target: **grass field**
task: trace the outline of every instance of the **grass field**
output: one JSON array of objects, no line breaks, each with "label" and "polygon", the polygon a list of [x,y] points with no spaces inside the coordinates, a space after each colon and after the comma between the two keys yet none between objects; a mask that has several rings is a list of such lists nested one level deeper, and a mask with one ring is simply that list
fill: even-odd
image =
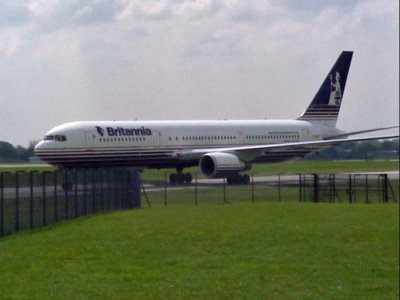
[{"label": "grass field", "polygon": [[22,233],[0,239],[0,299],[185,299],[189,298],[206,299],[398,299],[398,206],[394,204],[313,204],[257,202],[253,204],[247,202],[228,204],[177,205],[173,207],[113,212],[56,224],[36,231]]}]

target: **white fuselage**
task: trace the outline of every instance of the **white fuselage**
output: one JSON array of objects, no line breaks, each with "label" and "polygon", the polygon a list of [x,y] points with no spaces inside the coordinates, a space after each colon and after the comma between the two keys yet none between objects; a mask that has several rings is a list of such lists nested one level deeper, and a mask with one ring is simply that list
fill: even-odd
[{"label": "white fuselage", "polygon": [[[311,123],[306,121],[288,120],[256,120],[232,121],[225,121],[92,121],[67,123],[54,128],[48,132],[45,138],[35,148],[35,154],[44,161],[59,167],[99,167],[128,166],[144,168],[185,167],[196,165],[200,159],[181,159],[172,154],[177,151],[196,149],[276,144],[320,140],[341,133],[338,129]],[[295,151],[296,149],[268,154],[248,162],[273,162],[287,160],[302,157],[315,149]]]}]

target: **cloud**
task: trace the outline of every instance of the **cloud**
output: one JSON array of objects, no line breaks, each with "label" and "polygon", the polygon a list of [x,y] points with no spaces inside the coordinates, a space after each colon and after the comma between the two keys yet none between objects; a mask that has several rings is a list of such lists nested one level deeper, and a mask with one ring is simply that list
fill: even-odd
[{"label": "cloud", "polygon": [[19,1],[2,1],[0,4],[0,28],[8,27],[12,27],[19,26],[28,22],[29,18],[29,13],[27,9],[23,4],[23,2]]},{"label": "cloud", "polygon": [[[392,0],[316,2],[293,0],[246,1],[232,0],[163,1],[111,0],[86,1],[32,0],[27,2],[7,2],[7,6],[0,6],[0,16],[16,15],[15,21],[4,18],[0,27],[0,95],[0,123],[10,134],[1,138],[17,143],[39,138],[51,127],[67,121],[91,119],[194,119],[295,118],[308,103],[341,50],[354,50],[355,54],[346,91],[343,110],[339,124],[347,130],[398,123],[397,113],[390,113],[398,110],[398,73],[397,66],[398,58],[398,2]],[[15,131],[21,121],[34,125]]]}]

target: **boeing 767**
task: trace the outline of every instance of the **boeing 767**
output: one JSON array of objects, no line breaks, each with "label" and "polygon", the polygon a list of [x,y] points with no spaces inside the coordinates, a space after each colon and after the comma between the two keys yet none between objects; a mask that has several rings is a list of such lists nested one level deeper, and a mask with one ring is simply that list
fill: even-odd
[{"label": "boeing 767", "polygon": [[192,178],[189,173],[183,174],[182,169],[197,165],[204,176],[211,178],[227,177],[228,183],[249,183],[249,176],[238,173],[249,169],[256,163],[271,163],[301,158],[310,153],[324,148],[349,142],[399,137],[396,135],[388,135],[375,137],[347,138],[352,135],[380,130],[388,128],[378,128],[353,132],[345,132],[336,128],[336,124],[344,94],[347,77],[353,53],[349,51],[343,51],[329,72],[315,96],[305,111],[295,120],[276,120],[172,121],[90,121],[66,123],[51,129],[35,147],[35,154],[44,161],[61,168],[135,167],[136,168],[175,168],[178,173],[170,175],[170,182],[175,183],[191,182]]}]

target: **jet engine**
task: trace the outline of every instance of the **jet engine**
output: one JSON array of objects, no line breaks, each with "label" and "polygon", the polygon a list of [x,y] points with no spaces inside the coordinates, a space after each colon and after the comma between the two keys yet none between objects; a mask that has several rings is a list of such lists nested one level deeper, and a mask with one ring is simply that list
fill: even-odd
[{"label": "jet engine", "polygon": [[216,153],[208,153],[202,156],[199,162],[199,167],[203,175],[209,178],[217,178],[226,177],[244,170],[248,170],[251,166],[244,162],[239,159],[236,155],[228,153],[214,152]]}]

